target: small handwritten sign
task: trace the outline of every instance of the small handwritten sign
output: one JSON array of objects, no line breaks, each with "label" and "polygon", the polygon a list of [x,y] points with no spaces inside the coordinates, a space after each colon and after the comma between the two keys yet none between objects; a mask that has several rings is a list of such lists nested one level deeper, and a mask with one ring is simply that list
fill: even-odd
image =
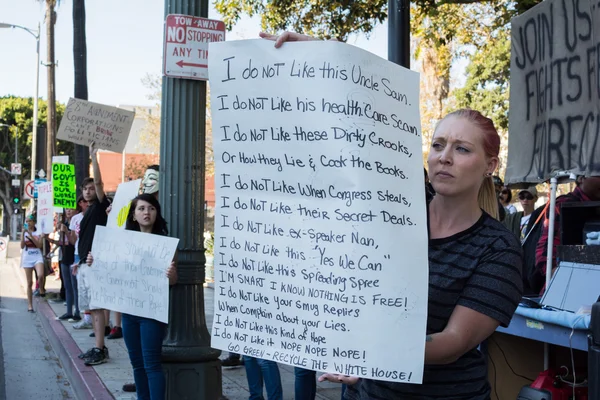
[{"label": "small handwritten sign", "polygon": [[92,247],[94,262],[90,270],[92,295],[90,305],[95,308],[102,308],[157,320],[166,323],[168,322],[169,299],[169,286],[166,271],[173,259],[179,239],[163,236],[119,229],[112,229],[102,226],[97,226]]},{"label": "small handwritten sign", "polygon": [[68,103],[57,134],[58,139],[69,141],[78,144],[88,146],[94,141],[97,148],[123,153],[134,119],[135,113],[131,111],[74,98],[70,98]]},{"label": "small handwritten sign", "polygon": [[137,196],[139,192],[141,181],[140,179],[134,181],[126,182],[119,184],[112,204],[112,208],[110,214],[108,215],[107,228],[118,228],[125,229],[125,225],[131,202],[131,200]]},{"label": "small handwritten sign", "polygon": [[53,187],[52,182],[46,182],[38,184],[38,198],[37,213],[36,234],[51,234],[54,230],[54,218],[53,195]]},{"label": "small handwritten sign", "polygon": [[52,165],[52,175],[54,206],[63,208],[74,209],[76,208],[76,203],[77,197],[75,179],[75,166],[71,164],[66,164],[56,163]]},{"label": "small handwritten sign", "polygon": [[398,382],[421,383],[423,373],[428,285],[427,234],[419,113],[419,75],[352,46],[333,42],[287,43],[279,50],[268,40],[213,43],[210,48],[209,74],[211,81],[217,211],[215,218],[215,314],[211,345],[217,348],[309,369]]}]

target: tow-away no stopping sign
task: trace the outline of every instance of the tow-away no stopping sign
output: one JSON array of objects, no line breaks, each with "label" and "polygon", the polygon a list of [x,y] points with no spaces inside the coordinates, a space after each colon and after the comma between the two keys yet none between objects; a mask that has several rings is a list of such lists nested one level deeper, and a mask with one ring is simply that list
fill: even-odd
[{"label": "tow-away no stopping sign", "polygon": [[169,14],[166,19],[165,26],[165,33],[163,75],[172,77],[204,80],[208,80],[208,46],[210,42],[225,41],[225,26],[222,21],[177,14]]}]

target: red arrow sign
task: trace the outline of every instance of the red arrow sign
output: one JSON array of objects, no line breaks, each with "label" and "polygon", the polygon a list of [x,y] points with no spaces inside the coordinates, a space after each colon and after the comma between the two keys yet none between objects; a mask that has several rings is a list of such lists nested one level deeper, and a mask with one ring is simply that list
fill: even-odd
[{"label": "red arrow sign", "polygon": [[182,68],[185,66],[199,67],[202,68],[208,68],[208,65],[204,64],[190,63],[185,62],[182,60],[178,62],[175,64]]}]

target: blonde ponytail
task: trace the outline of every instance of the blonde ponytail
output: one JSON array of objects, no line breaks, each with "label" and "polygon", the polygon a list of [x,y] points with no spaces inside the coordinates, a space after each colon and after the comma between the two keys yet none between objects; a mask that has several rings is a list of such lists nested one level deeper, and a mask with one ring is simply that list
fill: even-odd
[{"label": "blonde ponytail", "polygon": [[478,201],[479,207],[495,219],[499,220],[498,200],[497,200],[495,188],[492,177],[491,176],[485,178],[479,190],[478,197]]}]

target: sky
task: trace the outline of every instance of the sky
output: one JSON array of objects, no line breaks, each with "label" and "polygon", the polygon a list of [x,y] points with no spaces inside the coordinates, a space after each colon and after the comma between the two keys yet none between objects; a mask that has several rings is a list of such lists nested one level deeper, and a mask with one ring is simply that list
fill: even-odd
[{"label": "sky", "polygon": [[[163,30],[164,18],[164,0],[86,0],[87,65],[88,73],[88,96],[90,101],[111,105],[154,105],[154,101],[147,99],[152,92],[141,83],[146,74],[162,75]],[[33,97],[35,92],[36,42],[33,36],[21,29],[5,29],[0,29],[0,96],[11,95]],[[74,92],[73,52],[72,0],[62,0],[57,8],[57,19],[55,27],[55,59],[58,64],[56,71],[56,99],[65,104]],[[44,24],[45,4],[36,0],[0,0],[0,22],[19,25],[36,30],[39,22],[41,26],[40,61],[47,62],[46,29]],[[387,25],[378,26],[368,39],[361,35],[353,35],[347,42],[385,58],[387,54]],[[228,40],[251,39],[258,38],[260,19],[246,17],[239,22],[233,30],[226,35]],[[40,65],[39,82],[39,96],[47,99],[47,69]],[[211,7],[208,18],[221,19],[217,12]]]}]

